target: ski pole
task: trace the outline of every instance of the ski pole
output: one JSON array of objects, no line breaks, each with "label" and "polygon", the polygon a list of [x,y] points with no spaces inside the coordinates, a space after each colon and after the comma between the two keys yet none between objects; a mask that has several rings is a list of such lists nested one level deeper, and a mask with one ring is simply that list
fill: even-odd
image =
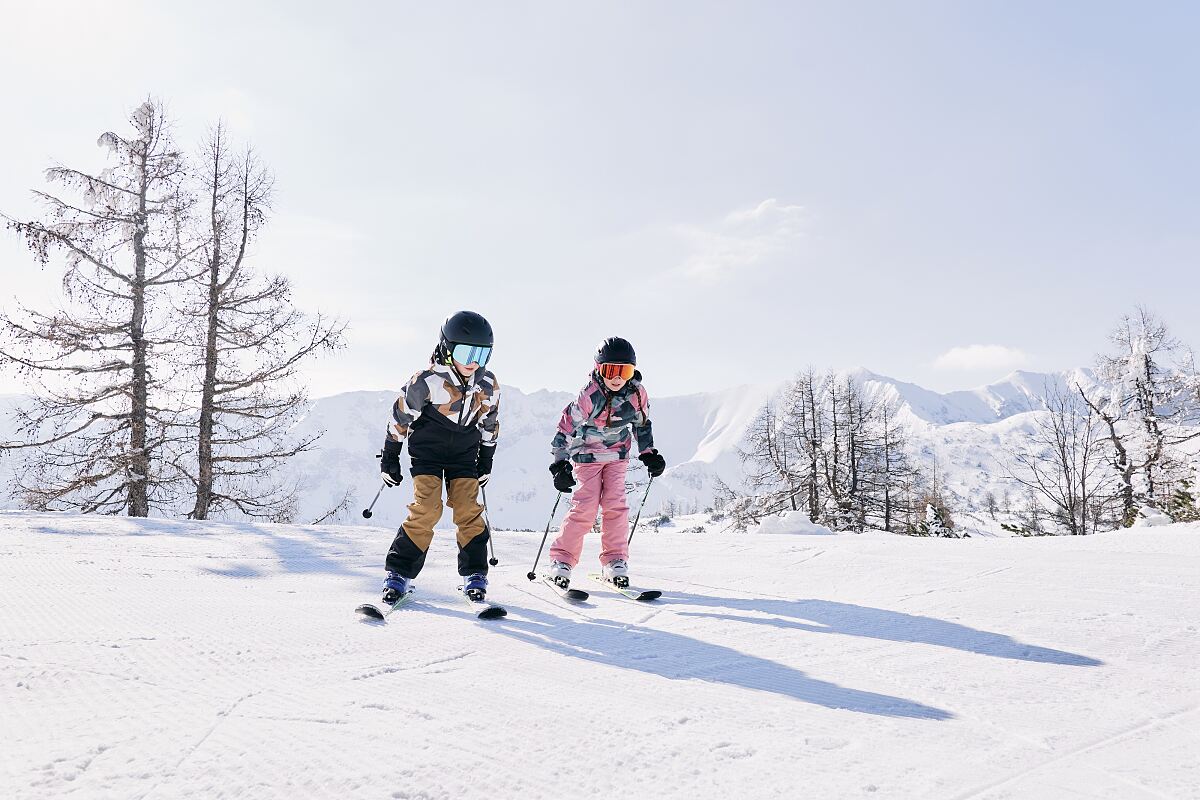
[{"label": "ski pole", "polygon": [[383,483],[368,507],[362,511],[362,517],[369,519],[373,516],[372,510],[384,488],[386,488],[387,484]]},{"label": "ski pole", "polygon": [[640,519],[640,515],[644,507],[646,501],[654,478],[651,476],[648,481],[645,494],[644,495],[635,518],[627,544],[631,544],[634,533]]},{"label": "ski pole", "polygon": [[532,569],[527,575],[528,580],[532,581],[536,579],[536,567],[545,544],[551,524],[555,515],[563,494],[562,492],[559,492],[549,519],[547,523],[543,538]]},{"label": "ski pole", "polygon": [[482,507],[485,524],[489,533],[488,540],[489,549],[491,553],[491,557],[488,562],[492,566],[498,565],[498,560],[495,556],[493,541],[493,531],[487,511],[486,489],[481,486],[480,490],[482,495],[483,501]]}]

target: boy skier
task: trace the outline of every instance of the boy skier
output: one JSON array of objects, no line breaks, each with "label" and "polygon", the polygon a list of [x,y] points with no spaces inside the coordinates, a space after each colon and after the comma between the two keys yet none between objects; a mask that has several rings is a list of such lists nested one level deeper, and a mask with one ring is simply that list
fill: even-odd
[{"label": "boy skier", "polygon": [[578,481],[578,485],[559,535],[551,547],[550,578],[564,590],[569,586],[571,569],[579,562],[585,535],[593,526],[598,508],[602,511],[602,546],[600,557],[604,579],[621,588],[628,587],[628,506],[624,489],[629,454],[634,451],[631,429],[639,454],[651,477],[658,477],[665,470],[665,461],[653,446],[648,397],[637,368],[634,347],[624,338],[612,337],[603,341],[596,353],[590,379],[576,400],[564,408],[552,446],[554,461],[550,468],[556,490],[570,493]]},{"label": "boy skier", "polygon": [[460,311],[445,319],[429,366],[411,377],[394,404],[380,465],[383,482],[392,487],[404,480],[399,461],[404,441],[408,439],[414,498],[387,555],[383,602],[390,605],[401,599],[423,567],[426,554],[442,512],[442,483],[446,482],[447,505],[452,508],[459,550],[458,573],[464,577],[464,592],[473,601],[483,601],[487,587],[487,544],[490,536],[477,495],[490,476],[499,427],[498,412],[500,388],[494,374],[485,368],[492,352],[493,332],[487,320],[473,311]]}]

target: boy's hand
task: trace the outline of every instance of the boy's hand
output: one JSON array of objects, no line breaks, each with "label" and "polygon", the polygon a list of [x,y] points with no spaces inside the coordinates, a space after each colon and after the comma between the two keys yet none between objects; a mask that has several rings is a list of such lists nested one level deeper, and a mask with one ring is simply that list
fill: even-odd
[{"label": "boy's hand", "polygon": [[665,459],[659,454],[657,450],[652,450],[642,454],[638,457],[646,467],[648,472],[651,477],[658,477],[665,471]]},{"label": "boy's hand", "polygon": [[573,488],[576,484],[573,474],[573,470],[571,464],[568,460],[561,460],[552,464],[549,469],[553,476],[553,482],[556,489],[560,492],[571,493]]},{"label": "boy's hand", "polygon": [[480,446],[477,458],[477,473],[479,486],[484,487],[490,478],[495,448],[494,446]]},{"label": "boy's hand", "polygon": [[403,479],[403,475],[399,461],[399,457],[402,450],[402,443],[387,439],[384,444],[380,459],[381,478],[387,486],[392,487],[399,485]]}]

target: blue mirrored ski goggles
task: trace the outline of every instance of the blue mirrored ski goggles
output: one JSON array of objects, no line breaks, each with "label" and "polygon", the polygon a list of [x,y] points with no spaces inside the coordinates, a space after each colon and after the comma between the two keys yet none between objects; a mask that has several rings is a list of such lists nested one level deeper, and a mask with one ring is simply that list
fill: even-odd
[{"label": "blue mirrored ski goggles", "polygon": [[486,365],[490,357],[492,349],[490,346],[480,346],[468,344],[453,344],[451,350],[451,354],[454,360],[464,365],[469,365],[476,362],[481,367]]}]

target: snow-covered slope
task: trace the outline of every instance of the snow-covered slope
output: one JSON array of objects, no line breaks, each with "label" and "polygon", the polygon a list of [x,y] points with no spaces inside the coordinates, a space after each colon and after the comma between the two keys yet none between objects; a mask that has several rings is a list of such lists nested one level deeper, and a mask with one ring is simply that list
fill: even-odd
[{"label": "snow-covered slope", "polygon": [[[13,800],[76,798],[460,798],[652,797],[661,800],[709,798],[1186,798],[1200,787],[1195,731],[1200,727],[1200,637],[1193,611],[1200,606],[1200,526],[1178,526],[1055,539],[920,540],[882,535],[698,535],[647,530],[634,541],[633,566],[641,583],[665,589],[664,603],[648,606],[625,601],[597,586],[589,605],[569,607],[547,588],[524,580],[541,533],[498,533],[492,595],[511,612],[504,622],[477,622],[455,596],[453,534],[437,536],[414,603],[383,626],[358,623],[350,609],[376,592],[390,528],[248,525],[0,513],[0,796]],[[594,564],[595,540],[584,554]]]}]

